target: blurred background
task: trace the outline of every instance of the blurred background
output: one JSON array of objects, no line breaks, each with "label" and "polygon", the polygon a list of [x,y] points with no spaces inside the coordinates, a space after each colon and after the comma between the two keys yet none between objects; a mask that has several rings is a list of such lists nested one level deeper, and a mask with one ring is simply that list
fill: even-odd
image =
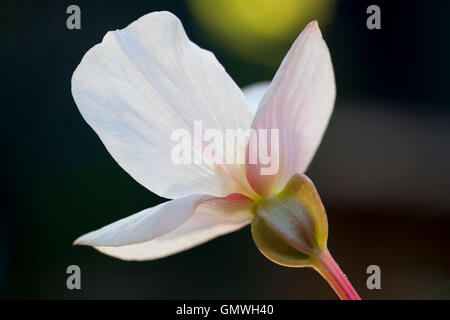
[{"label": "blurred background", "polygon": [[[190,38],[204,48],[212,50],[240,87],[272,78],[289,46],[310,20],[318,19],[333,60],[338,90],[336,108],[321,146],[307,173],[315,183],[327,209],[330,228],[329,249],[364,299],[450,299],[450,293],[450,125],[450,60],[449,1],[240,0],[130,1],[1,1],[0,8],[1,119],[0,298],[12,299],[336,299],[335,294],[314,270],[284,268],[269,262],[255,247],[248,227],[177,255],[151,262],[125,262],[103,255],[89,247],[72,247],[72,241],[80,235],[126,216],[165,201],[142,187],[117,165],[79,113],[70,92],[70,77],[86,51],[100,41],[107,31],[122,28],[146,13],[158,10],[169,10],[181,19]],[[66,289],[66,267],[73,264],[80,266],[82,290]],[[377,4],[381,9],[381,31],[366,28],[367,6]],[[366,268],[373,263],[381,267],[381,290],[368,290]],[[81,7],[81,30],[68,30],[66,9],[71,3]]]}]

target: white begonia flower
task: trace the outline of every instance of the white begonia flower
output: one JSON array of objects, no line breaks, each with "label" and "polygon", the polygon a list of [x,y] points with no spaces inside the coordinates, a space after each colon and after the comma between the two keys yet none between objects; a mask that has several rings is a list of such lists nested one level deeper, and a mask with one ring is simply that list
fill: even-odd
[{"label": "white begonia flower", "polygon": [[[321,140],[333,108],[335,97],[335,81],[329,52],[316,22],[311,22],[298,37],[287,54],[260,102],[264,85],[249,88],[249,102],[254,107],[259,106],[254,117],[244,95],[211,52],[200,48],[189,40],[178,18],[168,12],[153,12],[142,17],[123,29],[107,33],[102,41],[87,52],[72,76],[72,94],[83,117],[98,135],[111,155],[125,171],[146,188],[162,197],[173,199],[125,218],[78,238],[74,244],[90,245],[108,255],[127,260],[147,260],[159,258],[185,250],[221,235],[237,230],[255,220],[256,212],[263,212],[265,207],[257,207],[261,200],[280,192],[292,176],[305,171]],[[196,120],[201,120],[205,128],[224,129],[280,129],[279,171],[272,175],[260,175],[261,164],[231,164],[212,165],[208,163],[176,164],[171,161],[171,151],[174,144],[170,135],[176,128],[185,128],[192,132]],[[250,141],[248,150],[255,148]],[[245,145],[239,152],[246,153]]]}]

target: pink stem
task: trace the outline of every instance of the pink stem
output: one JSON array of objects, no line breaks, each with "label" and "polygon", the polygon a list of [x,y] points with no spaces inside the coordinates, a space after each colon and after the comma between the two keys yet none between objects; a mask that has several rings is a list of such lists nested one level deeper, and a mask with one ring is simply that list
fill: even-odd
[{"label": "pink stem", "polygon": [[315,268],[327,281],[339,297],[340,299],[345,300],[362,300],[338,265],[329,252],[327,248],[325,251],[318,256],[316,261]]}]

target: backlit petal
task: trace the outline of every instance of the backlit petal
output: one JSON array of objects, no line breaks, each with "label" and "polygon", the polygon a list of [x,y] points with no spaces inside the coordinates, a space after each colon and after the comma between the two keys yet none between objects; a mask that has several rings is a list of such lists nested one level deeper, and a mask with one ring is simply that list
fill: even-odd
[{"label": "backlit petal", "polygon": [[248,104],[253,116],[255,115],[259,105],[267,89],[270,84],[270,82],[259,82],[247,86],[243,88],[242,89]]},{"label": "backlit petal", "polygon": [[154,239],[175,229],[187,221],[192,215],[196,207],[204,201],[212,198],[210,196],[198,195],[192,195],[187,197],[168,201],[117,221],[95,231],[86,234],[77,239],[74,244],[97,246],[121,246],[144,242]]},{"label": "backlit petal", "polygon": [[137,244],[118,247],[109,247],[101,246],[95,248],[108,255],[125,260],[152,260],[168,256],[191,248],[206,242],[214,238],[237,230],[245,226],[250,222],[252,217],[251,210],[253,203],[250,199],[237,195],[232,195],[226,198],[214,199],[203,202],[196,210],[193,216],[185,223],[176,229],[164,235],[153,240]]},{"label": "backlit petal", "polygon": [[[196,194],[210,194],[221,197],[233,192],[240,192],[242,185],[246,183],[244,166],[227,168],[214,166],[203,161],[199,164],[176,164],[171,159],[171,152],[178,141],[172,141],[171,136],[175,129],[186,129],[192,134],[194,121],[202,120],[203,130],[213,128],[221,130],[241,128],[247,130],[251,122],[251,115],[242,93],[211,52],[201,49],[189,40],[179,20],[169,12],[155,12],[144,16],[123,29],[107,33],[102,41],[87,52],[72,77],[72,94],[79,109],[84,118],[99,136],[114,159],[136,180],[154,193],[167,198],[176,198]],[[219,177],[216,170],[222,170]]]},{"label": "backlit petal", "polygon": [[[302,32],[292,46],[283,61],[261,102],[252,125],[253,129],[279,129],[279,146],[275,155],[270,155],[279,159],[279,169],[276,174],[268,175],[261,175],[261,163],[247,165],[247,176],[252,187],[262,195],[280,191],[293,174],[304,172],[307,168],[319,145],[327,125],[334,106],[336,89],[332,64],[329,52],[316,21],[312,21]],[[256,149],[256,143],[251,141],[248,148],[249,152]],[[268,151],[274,142],[269,139]]]}]

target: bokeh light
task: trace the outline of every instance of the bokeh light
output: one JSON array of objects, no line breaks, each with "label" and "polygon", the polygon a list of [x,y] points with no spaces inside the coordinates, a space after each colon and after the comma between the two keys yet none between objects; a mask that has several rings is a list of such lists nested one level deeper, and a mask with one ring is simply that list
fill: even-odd
[{"label": "bokeh light", "polygon": [[267,65],[278,64],[292,42],[307,23],[313,20],[318,20],[323,30],[333,17],[335,6],[335,0],[280,0],[276,1],[268,0],[219,0],[215,1],[201,0],[188,0],[189,7],[198,22],[210,38],[219,45],[242,58]]}]

